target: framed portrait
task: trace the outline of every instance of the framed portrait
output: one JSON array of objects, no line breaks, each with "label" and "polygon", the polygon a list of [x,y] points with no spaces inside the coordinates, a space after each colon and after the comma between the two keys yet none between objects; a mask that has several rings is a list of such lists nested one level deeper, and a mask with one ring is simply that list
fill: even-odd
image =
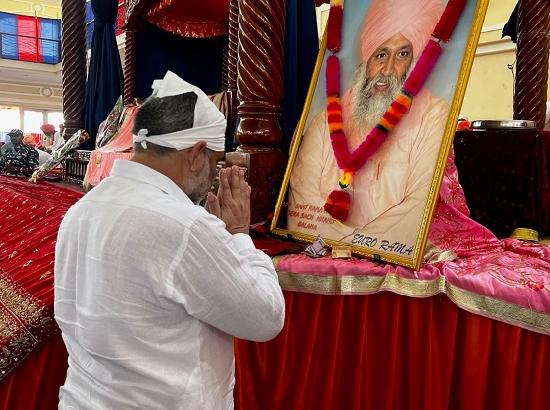
[{"label": "framed portrait", "polygon": [[[273,233],[304,242],[312,242],[319,236],[329,245],[350,245],[354,253],[380,260],[418,269],[422,261],[431,221],[456,127],[458,117],[489,0],[469,0],[457,17],[456,27],[447,40],[433,39],[434,30],[448,10],[449,0],[346,0],[343,8],[340,50],[327,49],[327,36],[325,32],[307,97],[291,146],[288,164],[277,202],[271,228]],[[413,95],[407,88],[422,69],[426,77]],[[437,62],[431,67],[426,66],[424,58],[431,47],[439,51]],[[332,110],[334,84],[338,84],[338,108],[336,117]],[[407,106],[391,126],[386,124],[396,116],[390,114],[401,106]],[[338,70],[334,70],[334,55],[338,56]]]}]

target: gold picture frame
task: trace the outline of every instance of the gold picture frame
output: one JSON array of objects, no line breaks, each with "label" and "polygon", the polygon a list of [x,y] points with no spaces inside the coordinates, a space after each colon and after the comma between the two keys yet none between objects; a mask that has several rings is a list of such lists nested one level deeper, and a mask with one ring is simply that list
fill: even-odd
[{"label": "gold picture frame", "polygon": [[[455,47],[463,51],[460,65],[453,66],[458,72],[457,79],[452,91],[448,91],[450,104],[447,118],[432,176],[415,241],[410,253],[405,256],[395,252],[389,252],[382,247],[358,246],[349,242],[323,236],[323,240],[330,246],[349,244],[354,254],[368,257],[418,270],[421,266],[431,223],[438,197],[440,188],[456,128],[456,124],[466,89],[489,0],[469,0],[462,18],[467,18],[466,22],[460,22],[455,33],[450,43],[454,41],[455,37],[459,37],[462,29],[462,41]],[[328,54],[326,48],[327,35],[325,31],[301,117],[297,125],[290,150],[288,163],[276,204],[271,230],[274,234],[306,243],[312,243],[318,236],[315,232],[307,233],[289,229],[286,223],[286,204],[292,173],[307,125],[311,114],[310,110],[315,96],[320,94],[318,91],[321,74]],[[346,40],[345,30],[347,17],[357,19],[353,6],[364,8],[367,13],[372,0],[346,0],[344,10],[343,52]],[[341,57],[343,67],[346,62],[345,57]],[[347,35],[356,37],[356,32]]]}]

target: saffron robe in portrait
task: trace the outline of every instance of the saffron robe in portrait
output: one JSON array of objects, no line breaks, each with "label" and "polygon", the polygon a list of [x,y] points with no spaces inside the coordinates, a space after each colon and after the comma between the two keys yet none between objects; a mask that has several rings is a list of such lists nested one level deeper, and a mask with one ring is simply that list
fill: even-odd
[{"label": "saffron robe in portrait", "polygon": [[[288,230],[311,235],[316,235],[368,247],[376,240],[377,249],[384,240],[389,244],[398,243],[404,245],[385,250],[402,255],[410,256],[415,245],[439,152],[449,110],[448,103],[432,96],[426,89],[414,99],[411,110],[379,149],[355,175],[352,187],[352,200],[349,217],[345,224],[333,219],[323,208],[329,193],[338,188],[338,181],[341,175],[331,144],[325,110],[315,117],[305,132],[290,179],[288,218]],[[346,130],[349,146],[353,151],[363,140],[365,135],[355,130]],[[344,98],[344,116],[346,101],[352,100],[351,91]]]}]

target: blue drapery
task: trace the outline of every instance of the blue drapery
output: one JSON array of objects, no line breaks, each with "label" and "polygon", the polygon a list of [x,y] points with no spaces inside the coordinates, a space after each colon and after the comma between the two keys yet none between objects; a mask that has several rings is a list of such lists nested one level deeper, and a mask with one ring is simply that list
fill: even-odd
[{"label": "blue drapery", "polygon": [[513,43],[517,43],[517,26],[518,10],[519,2],[515,7],[507,23],[504,25],[502,33],[502,38],[509,36],[511,39]]},{"label": "blue drapery", "polygon": [[200,88],[208,95],[222,92],[222,79],[223,49],[228,40],[226,36],[210,38],[187,38],[164,30],[152,24],[145,23],[142,28],[138,31],[136,39],[136,76],[135,93],[138,98],[144,99],[152,93],[151,86],[154,80],[163,78],[167,70],[174,72],[186,81]]},{"label": "blue drapery", "polygon": [[86,48],[89,49],[91,48],[91,44],[93,35],[94,27],[94,15],[92,9],[91,2],[89,1],[87,2],[86,3],[86,14],[85,18],[86,26]]},{"label": "blue drapery", "polygon": [[[185,38],[165,31],[147,22],[137,35],[136,70],[136,96],[143,99],[150,95],[153,80],[162,78],[167,70],[171,70],[186,80],[201,88],[209,95],[221,91],[221,71],[223,59],[223,48],[227,42],[227,36],[205,39]],[[319,48],[314,0],[287,0],[285,31],[285,51],[283,117],[282,121],[284,140],[284,148],[288,149],[297,123],[301,115]]]},{"label": "blue drapery", "polygon": [[86,90],[85,103],[82,118],[82,125],[90,134],[90,140],[83,144],[82,149],[94,149],[97,131],[100,123],[107,117],[123,90],[123,76],[120,58],[115,36],[114,25],[117,18],[118,0],[92,0],[91,4],[94,15],[94,27],[91,50],[91,57]]},{"label": "blue drapery", "polygon": [[284,147],[288,149],[303,108],[319,49],[316,17],[314,0],[287,0],[286,8],[285,37],[285,69],[284,74],[285,78],[283,108],[283,123]]}]

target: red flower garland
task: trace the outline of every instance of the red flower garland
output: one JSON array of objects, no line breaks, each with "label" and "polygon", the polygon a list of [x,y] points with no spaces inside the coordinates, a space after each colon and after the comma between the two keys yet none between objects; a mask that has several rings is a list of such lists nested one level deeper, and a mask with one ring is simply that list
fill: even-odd
[{"label": "red flower garland", "polygon": [[343,13],[343,9],[342,0],[332,0],[331,3],[331,7],[327,24],[327,48],[333,52],[339,52],[341,45],[341,33]]},{"label": "red flower garland", "polygon": [[435,28],[432,35],[434,37],[446,42],[450,39],[458,23],[458,21],[465,7],[467,0],[449,0],[449,1],[443,14]]},{"label": "red flower garland", "polygon": [[[340,62],[338,57],[333,54],[327,58],[326,71],[327,111],[327,118],[332,146],[338,166],[344,171],[339,183],[341,190],[332,191],[323,207],[334,219],[344,222],[348,219],[351,200],[351,195],[347,189],[351,183],[354,174],[364,166],[369,158],[375,153],[402,118],[410,109],[413,97],[419,93],[435,66],[442,53],[440,41],[448,41],[456,26],[466,4],[466,0],[449,0],[445,10],[434,30],[433,35],[437,40],[431,39],[426,46],[412,71],[403,85],[401,91],[377,124],[368,134],[358,148],[350,153],[343,127],[343,119],[340,95]],[[341,33],[343,9],[341,0],[333,0],[331,4],[328,27],[327,47],[333,53],[339,52],[341,46]]]}]

